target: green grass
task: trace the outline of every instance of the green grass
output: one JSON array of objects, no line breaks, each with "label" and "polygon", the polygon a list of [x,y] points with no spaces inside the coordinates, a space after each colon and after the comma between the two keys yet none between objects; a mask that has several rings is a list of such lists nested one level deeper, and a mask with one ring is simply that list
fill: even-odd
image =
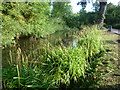
[{"label": "green grass", "polygon": [[100,68],[99,66],[99,71],[103,72],[102,79],[101,78],[99,85],[97,86],[101,87],[112,88],[110,87],[115,88],[119,88],[119,83],[120,85],[119,81],[120,77],[119,74],[120,76],[119,63],[119,58],[120,60],[119,53],[119,47],[120,43],[118,42],[119,38],[119,35],[113,34],[109,32],[106,32],[106,30],[103,36],[102,34],[103,39],[106,43],[106,46],[104,47],[108,48],[109,52],[107,52],[101,59],[101,63],[102,61]]}]

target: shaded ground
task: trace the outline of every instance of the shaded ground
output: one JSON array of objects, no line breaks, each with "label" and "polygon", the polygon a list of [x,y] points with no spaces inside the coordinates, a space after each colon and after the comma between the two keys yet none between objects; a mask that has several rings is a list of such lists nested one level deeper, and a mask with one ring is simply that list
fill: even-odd
[{"label": "shaded ground", "polygon": [[106,46],[109,48],[109,52],[107,53],[106,54],[103,58],[105,59],[105,62],[101,64],[104,64],[99,68],[102,68],[100,69],[106,72],[106,73],[102,75],[102,81],[101,79],[99,88],[110,88],[111,90],[116,89],[114,90],[120,89],[120,58],[119,54],[120,50],[119,48],[120,44],[120,38],[119,33],[118,33],[115,31],[110,32],[106,31],[105,30],[105,35],[104,33],[103,38],[107,44]]}]

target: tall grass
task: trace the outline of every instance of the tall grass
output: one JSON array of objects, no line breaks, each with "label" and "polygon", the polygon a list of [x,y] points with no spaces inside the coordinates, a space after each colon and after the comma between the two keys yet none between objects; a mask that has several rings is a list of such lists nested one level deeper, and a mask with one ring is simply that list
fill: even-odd
[{"label": "tall grass", "polygon": [[[89,87],[86,85],[91,85],[89,84],[93,83],[90,77],[93,77],[94,72],[99,61],[99,59],[97,58],[101,57],[101,53],[104,52],[105,52],[104,45],[104,44],[101,40],[101,31],[97,29],[97,26],[94,26],[90,27],[85,27],[83,31],[81,31],[78,42],[78,46],[73,48],[69,47],[64,47],[57,46],[59,47],[49,48],[52,46],[48,45],[48,48],[43,48],[41,53],[37,52],[43,57],[42,59],[44,60],[37,60],[37,62],[33,64],[29,64],[28,67],[25,61],[26,60],[21,60],[25,63],[20,64],[22,65],[20,69],[17,65],[17,71],[13,69],[16,69],[16,67],[14,67],[14,65],[10,71],[10,69],[3,69],[3,80],[5,84],[4,86],[10,88],[12,84],[15,88],[19,87],[28,88],[62,88],[73,87],[71,88],[78,87]],[[15,74],[8,75],[5,73],[11,72],[12,74],[11,70],[14,70],[14,73]],[[20,77],[17,79],[13,78],[15,77]]]},{"label": "tall grass", "polygon": [[82,36],[82,37],[79,38],[79,42],[78,42],[80,47],[81,45],[84,49],[86,54],[86,57],[90,57],[94,56],[102,51],[105,51],[104,46],[104,42],[102,41],[102,37],[101,36],[103,33],[103,31],[97,29],[99,28],[97,26],[94,26],[90,27],[85,27],[83,31],[81,32]]},{"label": "tall grass", "polygon": [[77,81],[80,76],[84,76],[85,71],[88,67],[88,64],[86,60],[85,59],[85,55],[83,51],[82,52],[82,48],[76,48],[72,49],[70,48],[66,48],[62,49],[61,47],[58,48],[53,50],[47,53],[46,60],[44,60],[44,62],[42,64],[43,67],[42,67],[46,72],[46,74],[52,77],[55,82],[55,85],[56,83],[59,87],[62,84],[64,84],[68,86],[69,86],[69,85],[71,82],[72,81],[78,82]]}]

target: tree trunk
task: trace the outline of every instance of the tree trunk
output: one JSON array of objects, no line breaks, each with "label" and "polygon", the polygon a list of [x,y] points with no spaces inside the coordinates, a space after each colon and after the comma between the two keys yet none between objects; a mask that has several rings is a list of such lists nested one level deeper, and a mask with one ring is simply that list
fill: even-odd
[{"label": "tree trunk", "polygon": [[100,27],[103,27],[104,19],[107,6],[107,2],[100,2],[99,17],[98,23]]}]

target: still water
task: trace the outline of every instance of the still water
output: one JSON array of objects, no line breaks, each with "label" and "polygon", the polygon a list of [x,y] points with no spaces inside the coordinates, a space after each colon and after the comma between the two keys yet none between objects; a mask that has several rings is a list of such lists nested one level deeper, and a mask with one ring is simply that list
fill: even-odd
[{"label": "still water", "polygon": [[14,64],[18,64],[23,61],[28,63],[29,65],[29,62],[34,62],[42,60],[43,56],[41,55],[43,54],[42,51],[43,48],[46,48],[47,44],[48,45],[52,46],[53,50],[56,46],[62,46],[69,47],[73,48],[77,46],[77,39],[78,41],[77,36],[79,35],[80,31],[68,31],[62,30],[64,31],[58,31],[50,35],[45,36],[47,37],[38,38],[26,37],[22,37],[18,40],[15,42],[17,42],[15,46],[13,46],[5,47],[2,51],[2,61],[3,67],[9,67],[12,63],[12,65]]}]

